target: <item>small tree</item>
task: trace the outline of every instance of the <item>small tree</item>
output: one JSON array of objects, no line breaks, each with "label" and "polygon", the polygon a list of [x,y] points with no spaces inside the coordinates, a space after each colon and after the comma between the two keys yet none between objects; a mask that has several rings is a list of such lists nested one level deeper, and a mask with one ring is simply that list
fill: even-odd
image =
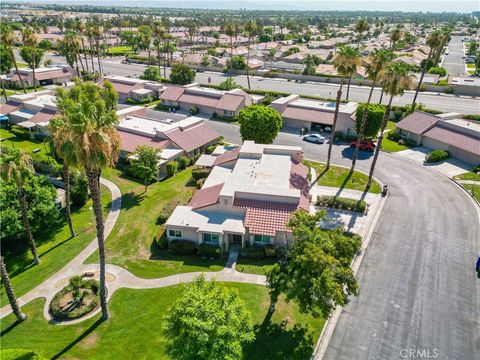
[{"label": "small tree", "polygon": [[[27,63],[30,68],[33,69],[35,63],[35,68],[38,68],[41,63],[42,58],[44,54],[44,50],[40,48],[34,48],[26,46],[23,46],[20,51],[20,55],[23,60]],[[35,56],[32,55],[34,54]]]},{"label": "small tree", "polygon": [[309,313],[316,317],[322,316],[328,318],[332,310],[338,305],[343,306],[348,303],[348,295],[358,295],[358,285],[349,264],[352,258],[360,247],[360,238],[345,236],[340,228],[334,231],[322,230],[317,226],[317,222],[324,217],[324,211],[311,215],[303,211],[296,211],[287,225],[292,229],[295,240],[287,251],[283,261],[274,265],[267,274],[267,279],[272,305],[276,304],[279,294],[285,294],[287,300],[294,300],[298,305],[301,312]]},{"label": "small tree", "polygon": [[[227,61],[227,66],[231,68],[231,69],[244,70],[246,69],[247,65],[245,60],[244,57],[240,56],[233,56],[232,58]],[[231,64],[231,66],[228,65]]]},{"label": "small tree", "polygon": [[45,50],[50,50],[52,47],[52,43],[51,41],[47,39],[43,39],[38,43],[38,47]]},{"label": "small tree", "polygon": [[[158,162],[159,154],[159,150],[147,145],[142,145],[137,147],[135,153],[137,157],[136,159],[132,160],[131,167],[132,172],[135,176],[144,181],[145,191],[147,191],[149,183],[153,180],[157,179],[158,173]],[[157,70],[159,68],[154,68]]]},{"label": "small tree", "polygon": [[184,85],[189,84],[193,82],[195,78],[195,72],[190,68],[186,65],[182,64],[176,64],[172,66],[172,68],[170,78],[172,83],[175,84]]},{"label": "small tree", "polygon": [[236,291],[230,290],[215,282],[208,282],[201,276],[194,282],[186,286],[186,290],[167,313],[164,325],[164,331],[168,339],[167,352],[174,359],[181,360],[242,359],[242,346],[254,340],[254,333],[250,315]]},{"label": "small tree", "polygon": [[282,126],[283,120],[279,112],[272,108],[261,105],[250,105],[241,110],[238,116],[238,120],[240,124],[240,132],[243,141],[248,140],[254,140],[256,143],[269,144],[273,142]]},{"label": "small tree", "polygon": [[208,55],[206,54],[204,55],[203,56],[201,60],[201,66],[206,67],[208,67],[210,64],[210,60]]},{"label": "small tree", "polygon": [[160,81],[161,76],[160,75],[160,71],[158,67],[152,66],[148,66],[140,77],[141,79],[145,80],[156,81]]},{"label": "small tree", "polygon": [[238,88],[240,88],[240,86],[236,83],[232,77],[228,77],[227,79],[218,85],[218,87],[219,89],[228,91],[231,90]]},{"label": "small tree", "polygon": [[[372,137],[376,136],[381,126],[383,118],[385,114],[385,106],[378,104],[369,104],[367,116],[363,133],[364,137]],[[356,112],[356,132],[360,134],[361,121],[365,108],[365,102],[358,105]]]}]

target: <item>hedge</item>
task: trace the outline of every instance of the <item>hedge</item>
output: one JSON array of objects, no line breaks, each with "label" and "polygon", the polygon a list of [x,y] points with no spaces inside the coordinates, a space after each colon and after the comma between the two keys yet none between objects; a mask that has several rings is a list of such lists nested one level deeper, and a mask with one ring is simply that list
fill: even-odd
[{"label": "hedge", "polygon": [[449,158],[450,156],[448,151],[440,150],[435,150],[427,154],[425,159],[427,163],[433,163],[441,161]]},{"label": "hedge", "polygon": [[172,176],[177,172],[178,164],[176,161],[171,161],[166,164],[167,169],[167,172],[168,176]]},{"label": "hedge", "polygon": [[366,209],[366,202],[363,200],[356,200],[352,199],[333,196],[322,195],[317,197],[317,204],[318,206],[334,208],[345,210],[354,211],[364,213]]},{"label": "hedge", "polygon": [[247,258],[264,258],[265,256],[265,252],[263,248],[264,247],[245,247],[247,248],[243,248],[240,253],[241,256]]},{"label": "hedge", "polygon": [[208,154],[212,154],[216,147],[216,145],[211,145],[207,147],[206,148],[205,153]]},{"label": "hedge", "polygon": [[179,110],[180,108],[179,106],[165,105],[161,103],[158,103],[155,109],[158,110],[166,111]]},{"label": "hedge", "polygon": [[200,180],[198,179],[206,178],[209,176],[210,170],[206,169],[196,169],[192,170],[192,178],[196,181]]},{"label": "hedge", "polygon": [[206,178],[203,178],[196,181],[196,187],[197,189],[201,189],[203,186],[206,180]]},{"label": "hedge", "polygon": [[267,257],[276,257],[276,249],[275,245],[267,245],[263,247],[266,258]]},{"label": "hedge", "polygon": [[209,257],[213,257],[217,258],[220,257],[222,252],[220,247],[218,246],[207,244],[200,244],[198,247],[198,255],[200,256]]},{"label": "hedge", "polygon": [[480,121],[480,115],[476,115],[468,114],[467,115],[463,115],[463,117],[462,118],[467,120]]},{"label": "hedge", "polygon": [[186,168],[190,163],[190,159],[188,157],[184,156],[183,156],[179,158],[178,167],[179,170],[182,170]]},{"label": "hedge", "polygon": [[169,248],[172,253],[182,255],[192,255],[196,253],[197,249],[197,245],[194,243],[190,241],[182,240],[172,240],[170,243]]}]

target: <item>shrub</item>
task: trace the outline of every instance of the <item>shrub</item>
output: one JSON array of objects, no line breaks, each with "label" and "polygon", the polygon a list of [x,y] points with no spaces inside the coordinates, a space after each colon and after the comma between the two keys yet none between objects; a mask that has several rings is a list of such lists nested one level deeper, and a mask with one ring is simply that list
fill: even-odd
[{"label": "shrub", "polygon": [[167,105],[165,105],[161,103],[157,104],[155,109],[157,110],[168,111],[175,110],[179,110],[180,108],[179,106]]},{"label": "shrub", "polygon": [[190,159],[187,157],[185,156],[181,156],[179,160],[179,164],[178,169],[181,170],[185,169],[189,164],[190,163]]},{"label": "shrub", "polygon": [[449,158],[449,156],[450,156],[448,151],[440,150],[435,150],[427,154],[425,159],[427,163],[433,163],[441,161]]},{"label": "shrub", "polygon": [[179,201],[175,200],[166,204],[161,210],[156,222],[157,224],[162,225],[166,222],[176,207],[179,203]]},{"label": "shrub", "polygon": [[194,169],[192,172],[192,178],[196,181],[203,178],[207,178],[209,175],[210,171],[207,169]]},{"label": "shrub", "polygon": [[160,226],[158,233],[155,239],[156,241],[157,246],[161,249],[164,250],[168,249],[168,239],[166,235],[166,231],[164,225]]},{"label": "shrub", "polygon": [[207,244],[200,244],[198,247],[198,255],[208,257],[213,257],[217,258],[220,257],[222,252],[220,247],[218,246]]},{"label": "shrub", "polygon": [[267,257],[276,257],[276,247],[273,245],[266,245],[265,247],[264,245],[264,250],[266,258]]},{"label": "shrub", "polygon": [[446,76],[447,72],[444,68],[440,67],[433,67],[429,69],[428,73],[431,74],[437,74],[443,77],[444,76]]},{"label": "shrub", "polygon": [[391,131],[387,133],[387,138],[390,140],[394,141],[398,141],[403,138],[397,133]]},{"label": "shrub", "polygon": [[445,89],[445,93],[448,94],[454,94],[454,88],[452,87],[448,87]]},{"label": "shrub", "polygon": [[414,147],[418,145],[416,141],[412,139],[403,139],[403,140],[405,144],[406,145],[410,147]]},{"label": "shrub", "polygon": [[264,247],[245,247],[247,248],[243,248],[240,253],[241,256],[247,258],[258,258],[258,259],[266,257],[265,256],[265,252],[263,248]]},{"label": "shrub", "polygon": [[439,80],[437,84],[437,86],[447,86],[448,84],[448,80],[444,79],[440,80]]},{"label": "shrub", "polygon": [[363,213],[366,209],[366,202],[363,200],[357,200],[332,196],[323,195],[317,197],[317,205],[320,206],[340,209],[345,210],[354,211]]},{"label": "shrub", "polygon": [[72,176],[72,185],[70,191],[71,202],[75,205],[81,207],[85,205],[88,199],[88,183],[85,174],[80,174]]},{"label": "shrub", "polygon": [[194,106],[189,109],[189,112],[191,115],[195,115],[199,113],[199,111],[198,107]]},{"label": "shrub", "polygon": [[216,147],[216,145],[211,145],[207,147],[206,148],[205,153],[208,154],[212,154]]},{"label": "shrub", "polygon": [[167,166],[167,172],[168,176],[173,176],[177,171],[178,163],[175,161],[172,161],[168,162],[166,166]]},{"label": "shrub", "polygon": [[89,304],[85,306],[74,308],[73,310],[65,309],[60,309],[60,301],[63,297],[65,295],[72,291],[71,285],[68,285],[55,294],[50,304],[50,308],[49,309],[52,316],[57,319],[68,320],[76,319],[81,317],[89,313],[95,309],[99,306],[99,294],[98,296],[99,283],[97,280],[91,279],[89,280],[82,280],[82,282],[80,290],[91,290],[94,296]]},{"label": "shrub", "polygon": [[203,186],[206,180],[206,178],[201,178],[203,179],[200,179],[196,181],[196,185],[197,189],[201,189]]},{"label": "shrub", "polygon": [[172,240],[169,247],[171,252],[175,254],[186,255],[191,255],[196,253],[197,249],[197,245],[194,243],[190,241],[182,240]]},{"label": "shrub", "polygon": [[480,121],[480,115],[463,115],[463,117],[462,118],[467,120]]},{"label": "shrub", "polygon": [[342,141],[344,138],[344,133],[341,131],[335,131],[334,137],[339,141]]}]

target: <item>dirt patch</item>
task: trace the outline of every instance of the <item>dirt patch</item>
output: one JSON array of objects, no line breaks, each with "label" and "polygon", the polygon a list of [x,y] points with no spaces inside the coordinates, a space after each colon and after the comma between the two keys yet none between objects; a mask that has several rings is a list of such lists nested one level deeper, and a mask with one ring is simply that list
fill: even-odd
[{"label": "dirt patch", "polygon": [[94,332],[89,335],[83,340],[79,344],[81,348],[86,350],[91,348],[98,342],[99,336],[97,332]]}]

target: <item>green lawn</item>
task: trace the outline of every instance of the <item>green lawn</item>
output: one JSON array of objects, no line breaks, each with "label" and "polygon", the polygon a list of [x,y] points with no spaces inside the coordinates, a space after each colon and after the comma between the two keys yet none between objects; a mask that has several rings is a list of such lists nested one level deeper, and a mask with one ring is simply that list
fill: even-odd
[{"label": "green lawn", "polygon": [[[32,256],[28,245],[25,240],[21,240],[16,246],[10,246],[6,245],[1,249],[9,272],[16,295],[20,296],[32,289],[59,270],[64,266],[88,245],[95,237],[95,232],[92,221],[92,215],[90,210],[91,204],[90,200],[86,205],[81,208],[72,207],[72,219],[77,235],[75,238],[71,238],[69,229],[63,212],[57,224],[34,236],[41,262],[39,265],[34,265]],[[105,215],[109,208],[111,201],[111,195],[107,187],[102,186],[102,203],[104,207]],[[2,306],[7,302],[6,294],[3,286],[1,287],[0,299]]]},{"label": "green lawn", "polygon": [[261,275],[266,275],[266,271],[274,264],[276,263],[276,258],[253,259],[245,258],[240,256],[236,264],[236,270],[240,272],[256,274]]},{"label": "green lawn", "polygon": [[115,55],[122,54],[126,53],[124,52],[128,52],[132,51],[132,50],[131,46],[114,46],[116,47],[112,47],[108,48],[107,53]]},{"label": "green lawn", "polygon": [[398,142],[388,139],[387,136],[388,132],[394,132],[395,130],[395,122],[389,120],[386,129],[390,131],[386,132],[384,137],[382,141],[382,150],[384,150],[390,152],[395,152],[405,150],[411,148],[406,145],[399,144]]},{"label": "green lawn", "polygon": [[465,180],[476,181],[480,181],[480,174],[478,174],[472,171],[471,171],[453,177],[453,179],[458,180]]},{"label": "green lawn", "polygon": [[[159,182],[150,185],[146,194],[142,184],[124,175],[118,169],[108,169],[102,173],[104,177],[116,183],[121,190],[123,198],[121,211],[118,221],[106,243],[107,262],[124,267],[136,275],[143,278],[156,278],[181,273],[199,271],[217,271],[222,269],[227,261],[221,260],[207,260],[192,256],[175,256],[166,251],[160,251],[156,245],[154,238],[159,232],[160,226],[157,222],[160,213],[166,205],[172,212],[176,204],[186,204],[194,191],[194,185],[191,181],[191,170],[187,169],[166,180]],[[87,262],[96,262],[96,253]]]},{"label": "green lawn", "polygon": [[462,186],[466,188],[471,193],[472,193],[476,200],[480,202],[480,183],[479,185],[473,184],[462,184]]},{"label": "green lawn", "polygon": [[[29,138],[28,130],[21,128],[17,126],[13,126],[11,131],[4,128],[0,129],[0,137],[6,140],[1,141],[1,146],[12,147],[17,149],[21,149],[35,160],[55,161],[52,157],[48,148],[42,141],[34,139]],[[40,149],[40,151],[33,153],[34,149]]]},{"label": "green lawn", "polygon": [[[303,161],[306,165],[315,169],[318,177],[319,175],[318,185],[327,186],[339,188],[343,188],[364,191],[368,180],[368,175],[355,171],[354,171],[353,175],[349,176],[349,169],[343,167],[332,165],[329,171],[325,172],[326,164],[312,161]],[[368,192],[375,193],[381,193],[380,185],[374,181]]]},{"label": "green lawn", "polygon": [[[2,338],[2,349],[20,348],[33,350],[47,358],[90,359],[130,359],[133,353],[137,359],[169,359],[164,354],[166,336],[161,330],[162,317],[182,291],[182,285],[163,288],[138,290],[128,289],[117,290],[110,301],[111,318],[105,322],[98,321],[99,316],[74,325],[62,326],[48,324],[43,317],[44,300],[38,299],[22,307],[29,318],[23,323],[15,325],[14,316],[10,315],[1,322]],[[310,359],[313,348],[324,324],[324,320],[301,314],[295,304],[281,300],[277,303],[276,310],[271,318],[266,317],[269,304],[268,288],[257,285],[225,283],[230,288],[237,289],[240,296],[245,302],[255,324],[256,340],[246,347],[244,359],[252,360],[301,359]]]}]

